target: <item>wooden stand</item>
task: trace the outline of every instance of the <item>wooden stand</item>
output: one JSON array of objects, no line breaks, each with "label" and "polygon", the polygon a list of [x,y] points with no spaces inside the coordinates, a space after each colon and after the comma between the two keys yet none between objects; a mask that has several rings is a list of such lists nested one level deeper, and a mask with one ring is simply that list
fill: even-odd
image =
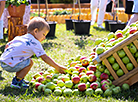
[{"label": "wooden stand", "polygon": [[[136,60],[132,54],[131,53],[127,46],[128,45],[131,43],[133,43],[138,50],[138,32],[136,32],[136,33],[127,38],[121,42],[114,46],[110,49],[103,53],[98,56],[97,58],[93,59],[94,64],[96,64],[101,61],[103,61],[105,65],[114,78],[115,80],[113,82],[114,85],[122,85],[124,83],[128,83],[130,86],[137,82],[138,82],[138,64]],[[122,48],[125,52],[127,56],[128,56],[134,67],[134,69],[130,71],[128,71],[125,65],[120,58],[117,53],[117,51],[121,50]],[[118,64],[119,64],[120,68],[123,70],[124,74],[123,76],[119,77],[117,75],[108,60],[108,56],[109,58],[112,54],[113,56]]]},{"label": "wooden stand", "polygon": [[11,41],[15,36],[19,36],[23,35],[27,33],[27,25],[23,25],[23,18],[21,17],[12,17],[8,16],[8,41]]}]

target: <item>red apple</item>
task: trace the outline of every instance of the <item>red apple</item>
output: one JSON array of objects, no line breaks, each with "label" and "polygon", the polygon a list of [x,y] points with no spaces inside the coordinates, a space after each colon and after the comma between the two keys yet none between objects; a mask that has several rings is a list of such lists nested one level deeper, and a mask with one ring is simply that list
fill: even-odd
[{"label": "red apple", "polygon": [[79,71],[79,73],[83,72],[86,73],[86,68],[84,67],[80,67],[78,71]]},{"label": "red apple", "polygon": [[81,91],[85,91],[86,89],[86,84],[85,83],[82,83],[78,84],[78,89]]},{"label": "red apple", "polygon": [[77,70],[81,67],[77,65],[75,67]]},{"label": "red apple", "polygon": [[86,68],[89,70],[96,72],[96,68],[97,69],[95,65],[90,65]]},{"label": "red apple", "polygon": [[76,76],[72,78],[72,82],[75,84],[78,84],[80,80],[80,77],[78,76]]},{"label": "red apple", "polygon": [[93,59],[96,58],[97,55],[91,55],[89,58]]},{"label": "red apple", "polygon": [[79,75],[80,79],[83,75],[87,75],[83,72],[82,71]]},{"label": "red apple", "polygon": [[101,81],[102,80],[105,79],[105,80],[109,78],[108,74],[104,73],[103,72],[100,76]]},{"label": "red apple", "polygon": [[87,59],[83,59],[81,62],[82,66],[84,66],[84,67],[89,65],[89,61]]},{"label": "red apple", "polygon": [[103,84],[101,88],[103,89],[101,90],[105,90],[104,91],[110,88],[108,84],[104,83],[106,84]]},{"label": "red apple", "polygon": [[86,74],[88,76],[95,73],[93,72],[95,71],[87,71]]},{"label": "red apple", "polygon": [[124,36],[123,35],[122,33],[116,33],[115,35],[115,39],[117,39]]},{"label": "red apple", "polygon": [[96,52],[91,52],[90,56],[91,55],[96,55]]},{"label": "red apple", "polygon": [[77,62],[71,62],[70,67],[75,67],[73,66],[77,65]]},{"label": "red apple", "polygon": [[43,83],[45,80],[45,78],[41,77],[39,77],[38,80],[39,83]]},{"label": "red apple", "polygon": [[90,88],[94,89],[94,90],[98,88],[98,83],[94,82],[92,84],[91,82]]},{"label": "red apple", "polygon": [[52,76],[51,75],[47,75],[46,77],[46,81],[49,82],[51,82],[52,78]]},{"label": "red apple", "polygon": [[115,41],[115,38],[112,38],[108,41],[111,42]]},{"label": "red apple", "polygon": [[38,86],[42,84],[41,83],[37,83],[39,82],[35,83],[35,89],[38,89]]},{"label": "red apple", "polygon": [[110,85],[109,84],[109,81],[107,80],[102,80],[101,83],[101,85],[106,84]]},{"label": "red apple", "polygon": [[83,59],[87,59],[87,57],[83,56],[81,57],[80,58],[80,63]]},{"label": "red apple", "polygon": [[39,72],[40,75],[43,75],[45,73],[43,72]]},{"label": "red apple", "polygon": [[97,78],[96,76],[91,74],[92,75],[89,75],[88,79],[90,82],[94,82],[98,79]]},{"label": "red apple", "polygon": [[137,27],[133,27],[131,28],[130,29],[129,34],[133,34],[133,33],[137,32]]}]

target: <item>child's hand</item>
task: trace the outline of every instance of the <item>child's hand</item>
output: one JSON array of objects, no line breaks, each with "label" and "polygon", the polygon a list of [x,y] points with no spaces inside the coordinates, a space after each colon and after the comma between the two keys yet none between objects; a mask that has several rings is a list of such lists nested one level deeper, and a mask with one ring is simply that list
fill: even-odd
[{"label": "child's hand", "polygon": [[67,73],[64,71],[68,69],[67,68],[63,66],[60,66],[55,69],[60,73],[65,73],[63,74]]}]

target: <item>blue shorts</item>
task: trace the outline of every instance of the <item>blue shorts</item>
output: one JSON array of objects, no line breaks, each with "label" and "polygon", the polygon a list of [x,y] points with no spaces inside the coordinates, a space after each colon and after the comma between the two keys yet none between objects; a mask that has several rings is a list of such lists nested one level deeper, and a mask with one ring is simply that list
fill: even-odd
[{"label": "blue shorts", "polygon": [[1,66],[3,69],[4,70],[5,70],[9,72],[17,72],[23,69],[28,66],[29,66],[30,62],[30,58],[27,59],[19,63],[13,67],[10,66],[2,62],[1,61]]}]

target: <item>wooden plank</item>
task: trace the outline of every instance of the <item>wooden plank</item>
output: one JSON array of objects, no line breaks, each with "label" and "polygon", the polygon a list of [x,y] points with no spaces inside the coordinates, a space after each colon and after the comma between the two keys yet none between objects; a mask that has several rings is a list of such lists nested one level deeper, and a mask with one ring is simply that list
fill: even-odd
[{"label": "wooden plank", "polygon": [[134,67],[138,67],[138,63],[137,62],[127,47],[126,45],[123,49],[124,50],[131,61],[133,63]]},{"label": "wooden plank", "polygon": [[[123,82],[125,81],[134,75],[138,73],[138,67],[136,68],[135,68],[131,71],[119,78],[113,81],[114,86],[115,85],[118,85]],[[137,77],[136,79],[138,79]]]},{"label": "wooden plank", "polygon": [[[99,55],[99,58],[101,61],[110,56],[114,53],[123,48],[135,40],[138,39],[138,32],[136,32],[136,33],[125,39],[121,42],[114,46],[110,49]],[[92,60],[95,61],[95,59]]]},{"label": "wooden plank", "polygon": [[118,77],[110,64],[107,59],[104,59],[103,61],[107,68],[114,78],[115,80],[119,78]]},{"label": "wooden plank", "polygon": [[123,70],[125,74],[129,72],[128,71],[126,67],[116,52],[113,54],[113,55],[117,62],[120,66],[122,70]]},{"label": "wooden plank", "polygon": [[133,41],[133,42],[137,49],[138,49],[138,40],[137,40]]}]

